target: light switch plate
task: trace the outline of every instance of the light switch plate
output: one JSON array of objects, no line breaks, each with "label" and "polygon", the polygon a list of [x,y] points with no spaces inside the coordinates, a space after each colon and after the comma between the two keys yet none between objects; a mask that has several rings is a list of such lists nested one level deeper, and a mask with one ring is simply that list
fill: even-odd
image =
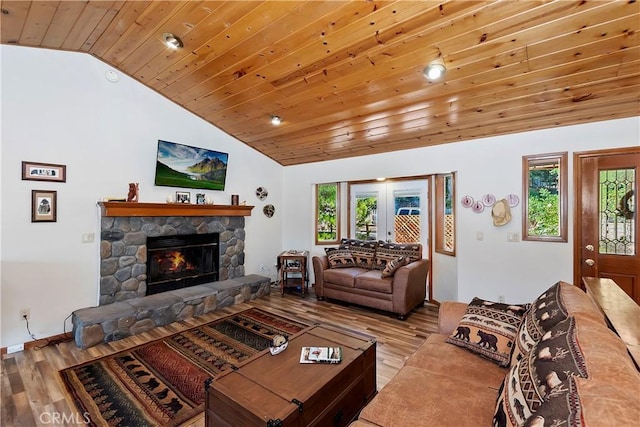
[{"label": "light switch plate", "polygon": [[95,233],[84,233],[86,234],[82,234],[82,243],[93,243],[95,240]]}]

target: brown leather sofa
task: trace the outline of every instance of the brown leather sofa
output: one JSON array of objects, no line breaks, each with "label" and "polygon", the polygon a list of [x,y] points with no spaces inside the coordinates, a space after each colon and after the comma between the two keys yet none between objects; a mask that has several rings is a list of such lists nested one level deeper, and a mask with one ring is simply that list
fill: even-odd
[{"label": "brown leather sofa", "polygon": [[[359,267],[359,266],[344,268],[330,268],[329,260],[327,255],[312,257],[315,279],[315,292],[318,299],[322,300],[326,298],[338,300],[390,312],[397,314],[399,319],[404,320],[409,312],[414,308],[423,304],[426,296],[426,281],[430,263],[428,259],[418,259],[397,269],[392,277],[382,277],[382,271],[378,269]],[[417,245],[418,253],[421,258],[421,245]]]},{"label": "brown leather sofa", "polygon": [[[466,349],[446,342],[447,338],[455,331],[465,312],[467,304],[455,302],[445,302],[440,306],[439,333],[430,335],[424,344],[409,358],[401,369],[361,412],[358,419],[350,427],[395,426],[484,426],[494,425],[494,416],[503,382],[510,382],[510,368],[504,368]],[[573,377],[578,398],[570,400],[572,405],[579,401],[580,410],[578,416],[581,426],[636,426],[640,420],[640,374],[629,355],[623,341],[607,327],[606,320],[587,294],[575,286],[561,282],[559,294],[566,307],[568,315],[574,318],[577,344],[584,356],[584,366],[589,378]],[[550,417],[544,420],[542,406],[525,421],[524,426],[552,425]],[[495,425],[511,425],[502,418]],[[517,368],[520,364],[512,360],[511,364]]]}]

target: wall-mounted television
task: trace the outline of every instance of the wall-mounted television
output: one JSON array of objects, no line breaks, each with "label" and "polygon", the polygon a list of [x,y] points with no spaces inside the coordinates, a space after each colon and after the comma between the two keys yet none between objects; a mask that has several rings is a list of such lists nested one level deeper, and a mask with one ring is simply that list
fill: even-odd
[{"label": "wall-mounted television", "polygon": [[158,140],[157,159],[155,177],[155,185],[199,189],[224,190],[225,186],[228,160],[228,154],[216,151],[162,140]]}]

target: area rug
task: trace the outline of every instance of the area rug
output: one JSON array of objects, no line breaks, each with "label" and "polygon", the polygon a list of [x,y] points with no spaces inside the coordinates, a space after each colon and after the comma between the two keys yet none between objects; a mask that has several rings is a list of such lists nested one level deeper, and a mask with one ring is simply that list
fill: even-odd
[{"label": "area rug", "polygon": [[306,329],[309,325],[269,313],[255,307],[241,312],[151,343],[60,371],[60,376],[76,405],[78,412],[87,426],[175,426],[192,418],[204,410],[205,391],[204,381],[240,364],[268,348],[273,336],[279,334],[290,336]]}]

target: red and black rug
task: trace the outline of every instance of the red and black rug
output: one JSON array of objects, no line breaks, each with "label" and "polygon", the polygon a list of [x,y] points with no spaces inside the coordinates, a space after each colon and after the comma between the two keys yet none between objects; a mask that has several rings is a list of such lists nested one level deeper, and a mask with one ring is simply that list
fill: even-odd
[{"label": "red and black rug", "polygon": [[274,335],[281,334],[289,336],[306,329],[309,325],[266,312],[257,308],[253,308],[145,345],[60,371],[61,378],[75,403],[80,415],[87,425],[98,426],[174,426],[186,421],[203,411],[205,398],[204,383],[208,378],[214,378],[222,372],[239,364],[268,348]]}]

